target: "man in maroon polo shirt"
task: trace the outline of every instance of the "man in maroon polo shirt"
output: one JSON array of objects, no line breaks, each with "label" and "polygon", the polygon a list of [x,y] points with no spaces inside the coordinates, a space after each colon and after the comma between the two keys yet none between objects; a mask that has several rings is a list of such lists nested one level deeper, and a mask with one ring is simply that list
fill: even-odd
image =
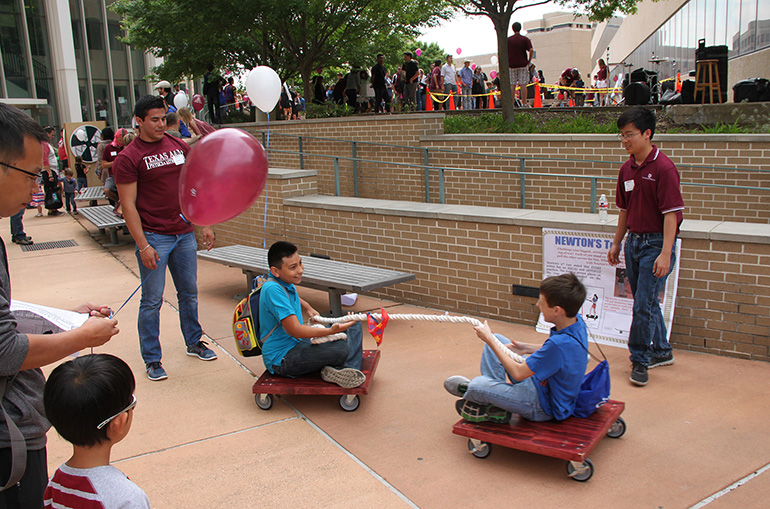
[{"label": "man in maroon polo shirt", "polygon": [[610,265],[618,265],[621,242],[628,231],[624,249],[626,268],[634,300],[632,325],[629,334],[628,345],[633,366],[630,382],[644,387],[648,382],[648,369],[674,364],[674,360],[658,298],[675,261],[674,246],[681,222],[684,204],[679,187],[680,181],[678,170],[669,158],[663,154],[651,142],[655,129],[656,120],[653,111],[637,106],[621,115],[617,122],[623,147],[632,157],[621,167],[617,184],[616,204],[620,212],[612,246],[607,254]]},{"label": "man in maroon polo shirt", "polygon": [[521,100],[521,91],[531,80],[529,65],[533,57],[534,51],[532,44],[529,38],[520,34],[522,26],[519,22],[514,22],[512,26],[514,34],[508,38],[508,58],[512,96],[516,97],[516,85],[519,84],[520,88],[518,96]]}]

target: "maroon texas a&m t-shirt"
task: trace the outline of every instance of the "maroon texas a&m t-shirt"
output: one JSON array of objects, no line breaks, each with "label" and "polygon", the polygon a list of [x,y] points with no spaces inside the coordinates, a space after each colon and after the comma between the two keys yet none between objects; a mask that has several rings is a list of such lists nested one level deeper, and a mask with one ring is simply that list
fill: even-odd
[{"label": "maroon texas a&m t-shirt", "polygon": [[173,235],[191,232],[194,228],[182,219],[179,198],[180,174],[190,148],[188,144],[180,139],[165,134],[159,142],[147,142],[138,137],[120,152],[112,167],[116,184],[137,183],[136,207],[144,230],[167,235]]}]

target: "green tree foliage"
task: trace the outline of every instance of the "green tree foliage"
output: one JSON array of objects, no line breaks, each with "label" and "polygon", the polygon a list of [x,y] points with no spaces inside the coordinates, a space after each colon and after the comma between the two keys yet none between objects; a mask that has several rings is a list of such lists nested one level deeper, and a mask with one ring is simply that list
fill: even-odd
[{"label": "green tree foliage", "polygon": [[[507,40],[508,30],[511,24],[511,17],[513,13],[523,8],[550,3],[552,0],[452,0],[452,4],[458,9],[468,15],[488,16],[496,29],[500,66],[499,75],[501,84],[509,83],[510,75],[508,66],[504,64],[508,61]],[[576,9],[580,13],[586,13],[592,21],[603,21],[609,18],[616,12],[631,14],[636,12],[636,4],[641,0],[554,0],[553,3],[570,8]],[[507,122],[514,122],[513,96],[509,87],[501,86],[501,100],[503,119]]]},{"label": "green tree foliage", "polygon": [[173,80],[185,76],[201,76],[209,62],[220,68],[251,68],[257,65],[267,65],[275,69],[284,80],[297,77],[302,80],[306,97],[310,98],[310,79],[314,69],[348,64],[371,67],[378,52],[393,51],[418,34],[420,27],[433,25],[450,14],[447,0],[242,0],[238,2],[219,0],[200,2],[189,0],[118,0],[110,7],[122,17],[126,33],[125,42],[163,58],[165,62],[154,71],[162,78]]}]

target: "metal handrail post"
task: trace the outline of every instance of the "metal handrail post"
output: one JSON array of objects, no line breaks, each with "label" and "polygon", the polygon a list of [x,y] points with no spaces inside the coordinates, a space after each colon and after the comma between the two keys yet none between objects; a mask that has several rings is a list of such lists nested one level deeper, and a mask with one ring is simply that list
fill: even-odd
[{"label": "metal handrail post", "polygon": [[351,141],[352,155],[353,177],[354,193],[354,197],[358,197],[358,183],[357,160],[357,146],[355,141]]},{"label": "metal handrail post", "polygon": [[590,213],[596,213],[597,203],[597,180],[595,177],[591,177],[590,180],[591,184],[590,207]]},{"label": "metal handrail post", "polygon": [[526,194],[525,159],[520,157],[520,174],[519,172],[520,178],[520,208],[525,210],[526,206]]},{"label": "metal handrail post", "polygon": [[300,169],[304,169],[304,158],[303,143],[302,136],[298,136],[298,143],[299,157]]},{"label": "metal handrail post", "polygon": [[334,164],[335,186],[335,192],[337,197],[341,196],[340,186],[339,163],[339,159],[338,157],[334,157]]},{"label": "metal handrail post", "polygon": [[445,204],[445,169],[440,167],[439,172],[439,204]]},{"label": "metal handrail post", "polygon": [[429,172],[429,151],[426,147],[424,150],[424,182],[425,200],[426,204],[430,202],[430,195]]}]

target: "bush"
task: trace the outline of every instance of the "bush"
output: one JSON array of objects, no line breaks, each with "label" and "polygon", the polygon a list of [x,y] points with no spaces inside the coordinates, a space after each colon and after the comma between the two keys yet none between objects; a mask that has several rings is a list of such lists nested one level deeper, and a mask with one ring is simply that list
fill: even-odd
[{"label": "bush", "polygon": [[569,133],[616,133],[617,129],[613,119],[602,118],[598,119],[591,115],[580,113],[574,114],[570,113],[541,115],[542,114],[514,113],[514,123],[503,122],[502,113],[488,113],[477,115],[446,115],[444,122],[444,129],[446,134],[476,133],[544,133],[548,134]]},{"label": "bush", "polygon": [[331,101],[327,101],[322,104],[308,103],[306,109],[306,118],[319,118],[344,117],[353,115],[354,111],[351,107],[346,104],[339,105]]}]

